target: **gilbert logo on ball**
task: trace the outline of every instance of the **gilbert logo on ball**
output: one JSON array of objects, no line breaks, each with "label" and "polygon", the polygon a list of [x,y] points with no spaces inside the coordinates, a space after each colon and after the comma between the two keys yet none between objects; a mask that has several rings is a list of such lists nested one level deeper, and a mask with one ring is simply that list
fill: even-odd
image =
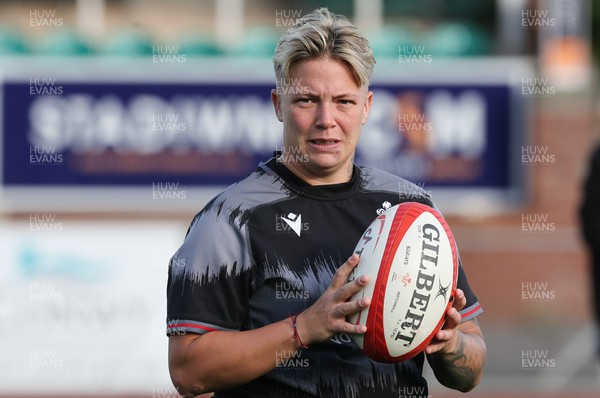
[{"label": "gilbert logo on ball", "polygon": [[437,331],[442,327],[445,313],[452,303],[457,281],[458,263],[455,241],[445,220],[434,208],[415,202],[406,202],[392,207],[378,216],[365,231],[354,250],[360,257],[360,262],[350,276],[349,281],[363,274],[369,275],[370,281],[364,289],[354,295],[350,300],[356,300],[362,297],[371,297],[371,306],[348,318],[350,323],[368,326],[365,335],[353,335],[355,341],[365,354],[378,361],[389,362],[399,362],[415,356],[428,345]]}]

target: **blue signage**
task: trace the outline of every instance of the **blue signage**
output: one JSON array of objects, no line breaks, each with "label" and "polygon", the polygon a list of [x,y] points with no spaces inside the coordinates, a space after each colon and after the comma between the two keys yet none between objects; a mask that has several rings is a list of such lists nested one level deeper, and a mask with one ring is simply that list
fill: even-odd
[{"label": "blue signage", "polygon": [[[228,185],[252,172],[258,163],[281,149],[282,126],[275,116],[269,95],[274,84],[258,83],[158,83],[62,82],[56,79],[36,78],[28,81],[4,81],[3,86],[3,168],[2,182],[4,186],[146,186],[156,181],[176,181],[181,184],[201,187]],[[402,84],[373,84],[374,99],[369,121],[365,124],[357,151],[356,163],[375,166],[429,187],[483,188],[506,189],[510,187],[510,150],[516,146],[511,140],[515,137],[510,90],[507,84]]]}]

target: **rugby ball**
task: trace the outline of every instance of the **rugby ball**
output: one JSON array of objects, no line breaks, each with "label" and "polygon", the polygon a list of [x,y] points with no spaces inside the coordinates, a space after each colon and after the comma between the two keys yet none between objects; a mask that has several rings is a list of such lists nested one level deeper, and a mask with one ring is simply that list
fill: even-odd
[{"label": "rugby ball", "polygon": [[369,307],[349,317],[348,321],[354,324],[367,326],[367,332],[362,335],[353,335],[354,340],[367,356],[380,362],[397,362],[412,358],[426,348],[443,324],[446,311],[452,304],[457,281],[458,263],[456,245],[452,234],[444,218],[434,208],[415,202],[405,202],[389,208],[375,219],[360,238],[354,252],[360,255],[360,261],[350,276],[349,281],[366,273],[370,279],[366,287],[350,298],[355,301],[363,297],[371,297],[371,303]]}]

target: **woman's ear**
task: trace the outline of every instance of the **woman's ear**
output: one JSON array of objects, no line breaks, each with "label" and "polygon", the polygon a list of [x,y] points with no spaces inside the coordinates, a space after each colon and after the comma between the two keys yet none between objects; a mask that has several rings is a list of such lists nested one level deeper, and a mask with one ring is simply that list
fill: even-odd
[{"label": "woman's ear", "polygon": [[272,89],[271,92],[271,98],[275,111],[276,116],[279,121],[282,122],[283,120],[281,105],[280,97],[276,89]]},{"label": "woman's ear", "polygon": [[373,97],[373,93],[374,92],[370,91],[367,93],[367,97],[364,106],[362,118],[361,123],[363,125],[367,122],[370,111],[371,106]]}]

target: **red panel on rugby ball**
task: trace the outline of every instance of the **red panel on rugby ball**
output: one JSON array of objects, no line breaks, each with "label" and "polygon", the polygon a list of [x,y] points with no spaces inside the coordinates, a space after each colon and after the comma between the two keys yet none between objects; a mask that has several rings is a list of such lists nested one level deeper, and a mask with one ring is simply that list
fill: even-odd
[{"label": "red panel on rugby ball", "polygon": [[406,202],[392,207],[376,218],[361,237],[355,249],[362,258],[349,279],[365,274],[369,275],[370,283],[350,299],[355,300],[365,296],[372,298],[370,307],[350,317],[349,321],[355,324],[366,324],[367,330],[366,334],[353,336],[360,348],[372,359],[385,362],[398,362],[414,357],[428,345],[437,331],[442,327],[445,313],[451,305],[456,287],[458,266],[457,252],[454,238],[444,218],[434,208],[415,202]]}]

